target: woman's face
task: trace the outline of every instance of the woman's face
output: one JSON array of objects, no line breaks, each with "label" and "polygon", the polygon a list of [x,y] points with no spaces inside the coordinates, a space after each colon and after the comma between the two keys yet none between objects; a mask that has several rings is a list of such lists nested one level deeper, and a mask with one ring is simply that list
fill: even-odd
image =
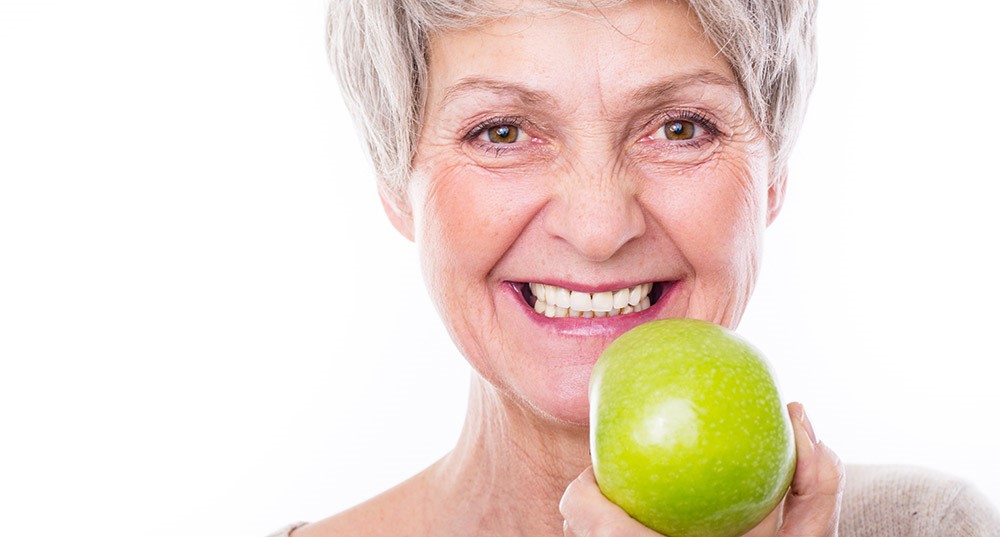
[{"label": "woman's face", "polygon": [[635,325],[658,318],[693,317],[734,327],[744,310],[758,271],[762,232],[780,205],[784,181],[771,175],[769,147],[745,106],[730,66],[701,32],[698,22],[682,2],[637,1],[616,9],[525,17],[514,16],[471,29],[435,35],[430,43],[428,96],[409,189],[392,216],[397,226],[417,243],[428,288],[454,340],[476,370],[498,389],[546,417],[581,425],[587,423],[587,386],[593,364],[608,342]]}]

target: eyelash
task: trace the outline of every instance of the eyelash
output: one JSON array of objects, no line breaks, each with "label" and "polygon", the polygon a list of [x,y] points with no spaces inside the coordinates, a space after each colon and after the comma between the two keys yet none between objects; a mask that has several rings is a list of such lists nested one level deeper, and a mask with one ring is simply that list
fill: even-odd
[{"label": "eyelash", "polygon": [[498,157],[508,151],[515,150],[510,146],[515,144],[502,144],[480,141],[479,137],[490,128],[501,126],[511,126],[521,130],[526,121],[523,118],[510,116],[512,117],[496,117],[485,120],[475,126],[465,134],[464,141],[479,146],[483,151],[492,152]]},{"label": "eyelash", "polygon": [[676,146],[697,146],[715,137],[721,135],[721,131],[711,119],[699,112],[694,110],[680,109],[682,110],[672,110],[657,116],[654,120],[649,123],[650,127],[654,126],[657,128],[651,132],[656,133],[672,121],[689,121],[708,132],[709,136],[685,141],[669,141],[670,144]]},{"label": "eyelash", "polygon": [[465,140],[474,140],[489,129],[495,127],[509,125],[521,129],[525,122],[523,118],[515,117],[494,117],[486,120],[478,124],[469,131],[465,136]]},{"label": "eyelash", "polygon": [[[648,123],[647,133],[651,127],[656,126],[655,133],[664,128],[666,124],[672,121],[690,121],[708,132],[709,136],[685,141],[669,141],[669,145],[684,147],[696,147],[720,135],[721,131],[710,118],[695,110],[682,109],[669,111],[659,115],[653,120]],[[479,123],[470,129],[464,136],[465,142],[478,144],[482,150],[492,152],[498,157],[503,153],[516,149],[510,144],[502,144],[480,141],[480,136],[490,128],[508,125],[522,130],[526,122],[524,118],[513,116],[503,116],[488,119]],[[645,138],[653,135],[649,134]]]}]

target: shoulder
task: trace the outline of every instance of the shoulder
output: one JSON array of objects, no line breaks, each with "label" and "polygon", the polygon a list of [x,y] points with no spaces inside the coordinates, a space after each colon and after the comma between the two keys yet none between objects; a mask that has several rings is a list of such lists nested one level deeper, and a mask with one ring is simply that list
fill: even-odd
[{"label": "shoulder", "polygon": [[359,535],[363,534],[367,537],[381,537],[388,534],[386,529],[399,526],[398,522],[391,509],[391,503],[385,501],[381,498],[376,498],[321,520],[295,527],[292,532],[271,537],[333,537]]},{"label": "shoulder", "polygon": [[364,502],[332,516],[312,523],[293,525],[289,528],[287,533],[279,533],[270,537],[334,537],[364,535],[368,537],[394,537],[400,535],[400,528],[405,528],[409,535],[433,535],[432,526],[428,520],[428,503],[432,496],[427,491],[425,475],[422,473]]},{"label": "shoulder", "polygon": [[841,512],[840,535],[844,537],[874,537],[922,535],[932,535],[944,537],[1000,537],[1000,514],[981,493],[964,481],[931,470],[902,466],[865,466],[849,465],[846,469],[846,485]]}]

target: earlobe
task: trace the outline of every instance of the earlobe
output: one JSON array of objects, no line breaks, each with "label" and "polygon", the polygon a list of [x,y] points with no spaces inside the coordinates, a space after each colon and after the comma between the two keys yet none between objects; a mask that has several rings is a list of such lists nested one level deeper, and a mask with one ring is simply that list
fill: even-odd
[{"label": "earlobe", "polygon": [[783,167],[773,178],[768,189],[768,199],[767,224],[770,225],[776,218],[782,207],[787,186],[787,167]]},{"label": "earlobe", "polygon": [[384,210],[393,226],[399,233],[412,242],[414,240],[412,211],[408,200],[405,193],[398,193],[393,191],[387,186],[383,184],[379,184],[378,189],[381,202]]}]

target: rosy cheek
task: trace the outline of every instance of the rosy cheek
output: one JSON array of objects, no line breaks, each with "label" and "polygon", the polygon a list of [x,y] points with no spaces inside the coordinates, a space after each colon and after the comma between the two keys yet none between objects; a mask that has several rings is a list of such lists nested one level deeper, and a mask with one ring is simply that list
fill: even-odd
[{"label": "rosy cheek", "polygon": [[490,172],[465,162],[453,162],[442,159],[435,162],[425,162],[420,171],[421,183],[413,191],[419,225],[417,240],[428,276],[436,273],[442,277],[445,271],[455,272],[455,278],[476,277],[486,273],[515,238],[519,228],[515,214],[517,197],[512,197],[510,181],[504,181]]},{"label": "rosy cheek", "polygon": [[713,272],[720,275],[732,273],[735,266],[743,264],[754,257],[759,247],[759,236],[766,223],[766,165],[763,169],[754,161],[722,154],[718,158],[697,167],[667,170],[659,168],[654,175],[645,170],[646,193],[650,200],[646,205],[652,207],[665,230],[694,269],[703,276]]}]

